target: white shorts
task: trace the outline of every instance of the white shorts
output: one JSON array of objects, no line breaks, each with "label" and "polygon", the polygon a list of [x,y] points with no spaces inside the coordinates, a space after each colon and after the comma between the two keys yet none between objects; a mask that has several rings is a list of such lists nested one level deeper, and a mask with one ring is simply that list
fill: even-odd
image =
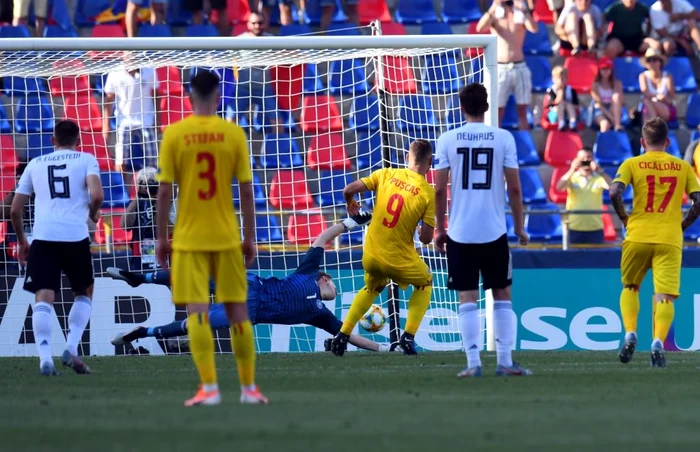
[{"label": "white shorts", "polygon": [[531,100],[531,92],[532,88],[531,73],[525,61],[516,63],[498,63],[498,104],[499,108],[505,107],[510,95],[514,94],[517,105],[529,105]]},{"label": "white shorts", "polygon": [[48,0],[14,0],[13,10],[14,17],[19,18],[28,18],[30,5],[32,2],[34,6],[34,13],[36,17],[43,18],[47,18],[48,10]]}]

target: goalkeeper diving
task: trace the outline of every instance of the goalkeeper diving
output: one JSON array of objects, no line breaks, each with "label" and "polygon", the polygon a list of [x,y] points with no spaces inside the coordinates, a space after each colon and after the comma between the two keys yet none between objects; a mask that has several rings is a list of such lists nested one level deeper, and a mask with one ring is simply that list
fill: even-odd
[{"label": "goalkeeper diving", "polygon": [[[319,235],[302,259],[299,266],[285,278],[263,277],[251,272],[247,273],[248,285],[247,305],[252,324],[276,324],[287,325],[306,324],[323,330],[334,336],[341,330],[342,322],[325,305],[321,300],[334,300],[337,296],[337,289],[330,275],[320,270],[320,265],[324,255],[325,245],[343,233],[368,224],[371,220],[371,213],[360,213],[332,226]],[[117,334],[111,341],[113,345],[123,345],[142,338],[151,337],[163,339],[187,335],[187,319],[165,325],[150,327],[139,326],[129,332]],[[131,286],[136,287],[144,283],[151,283],[170,286],[170,270],[164,270],[145,273],[128,272],[111,266],[107,271],[108,275],[114,279],[123,280]],[[212,329],[229,328],[229,323],[222,305],[213,303],[209,308],[209,316]],[[389,351],[390,344],[379,344],[357,335],[351,335],[349,342],[359,348],[371,351]],[[326,343],[327,348],[330,339]]]}]

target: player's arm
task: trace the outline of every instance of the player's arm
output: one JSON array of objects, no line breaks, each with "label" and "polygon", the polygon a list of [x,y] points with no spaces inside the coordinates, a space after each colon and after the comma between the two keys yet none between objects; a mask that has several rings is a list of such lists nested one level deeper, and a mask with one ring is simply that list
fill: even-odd
[{"label": "player's arm", "polygon": [[31,178],[31,161],[27,168],[22,175],[15,191],[10,210],[10,219],[17,238],[17,242],[19,245],[19,260],[20,264],[24,265],[28,254],[29,246],[24,232],[23,221],[23,215],[24,207],[30,198],[33,191],[33,186]]},{"label": "player's arm", "polygon": [[504,176],[507,186],[508,197],[514,223],[514,232],[518,237],[520,245],[527,245],[530,240],[525,230],[524,223],[524,218],[521,181],[520,181],[516,146],[514,138],[510,133],[505,133],[503,136],[505,147],[503,166],[504,170]]},{"label": "player's arm", "polygon": [[628,160],[621,164],[613,181],[610,187],[610,197],[611,203],[615,211],[622,223],[626,226],[629,217],[623,201],[623,194],[626,188],[632,181],[631,165]]},{"label": "player's arm", "polygon": [[436,207],[435,194],[431,193],[425,210],[422,219],[419,235],[419,239],[423,244],[427,245],[431,243],[433,239],[435,229]]},{"label": "player's arm", "polygon": [[0,212],[1,217],[0,220],[5,221],[10,219],[10,215],[11,207],[13,200],[14,196],[14,192],[8,192],[5,196],[2,201],[2,208]]},{"label": "player's arm", "polygon": [[343,233],[356,229],[357,227],[361,227],[367,224],[371,221],[372,215],[369,213],[361,213],[361,214],[350,217],[330,227],[321,233],[314,241],[311,246],[314,247],[323,247],[330,242]]},{"label": "player's arm", "polygon": [[351,334],[348,341],[353,345],[359,348],[370,351],[376,352],[385,351],[389,351],[389,347],[388,344],[381,344],[377,343],[358,335]]},{"label": "player's arm", "polygon": [[161,181],[156,200],[156,239],[164,243],[168,241],[169,221],[170,206],[172,199],[172,194],[173,184],[170,182]]},{"label": "player's arm", "polygon": [[359,205],[355,199],[354,200],[355,195],[369,191],[370,189],[363,180],[357,180],[347,185],[343,190],[343,196],[346,203],[347,207],[348,214],[353,215],[357,215],[359,212]]},{"label": "player's arm", "polygon": [[693,169],[690,165],[684,165],[686,173],[686,185],[685,190],[689,197],[692,201],[692,205],[686,216],[682,222],[682,228],[684,231],[693,224],[700,215],[700,185],[695,176]]},{"label": "player's arm", "polygon": [[86,184],[90,195],[89,212],[89,218],[96,223],[99,219],[100,210],[104,200],[104,192],[101,181],[99,165],[95,157],[88,154],[84,154],[83,157],[85,159],[86,169]]}]

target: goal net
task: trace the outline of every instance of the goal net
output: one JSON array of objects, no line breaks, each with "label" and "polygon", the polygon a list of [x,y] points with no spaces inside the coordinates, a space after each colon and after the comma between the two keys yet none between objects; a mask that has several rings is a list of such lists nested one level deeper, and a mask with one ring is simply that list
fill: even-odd
[{"label": "goal net", "polygon": [[[294,270],[313,239],[330,225],[346,217],[341,189],[348,183],[383,167],[404,167],[409,142],[420,137],[434,144],[441,132],[463,123],[457,98],[458,89],[471,81],[485,83],[492,100],[495,95],[495,42],[491,36],[382,36],[379,25],[360,30],[350,29],[347,36],[299,36],[252,38],[123,39],[43,39],[3,40],[0,72],[3,82],[0,109],[0,179],[4,196],[14,189],[16,172],[27,160],[52,151],[51,134],[56,120],[75,119],[81,128],[81,150],[97,156],[106,193],[101,222],[91,227],[96,281],[91,321],[81,343],[82,354],[105,355],[130,353],[131,349],[109,343],[114,335],[140,326],[155,327],[186,318],[183,310],[173,307],[168,286],[148,283],[135,288],[107,276],[106,268],[116,267],[138,273],[154,271],[153,238],[153,194],[148,183],[149,168],[156,166],[160,136],[165,127],[191,114],[188,80],[199,70],[213,70],[222,78],[219,114],[246,129],[254,177],[258,261],[252,271],[264,276],[282,277]],[[0,301],[0,356],[30,356],[36,353],[31,324],[33,296],[22,290],[24,272],[16,261],[16,238],[5,221],[3,228],[3,274]],[[416,241],[416,247],[434,272],[434,287],[432,301],[415,341],[424,350],[461,350],[457,321],[458,296],[446,289],[446,258]],[[361,259],[364,230],[343,234],[328,245],[323,269],[333,276],[339,291],[337,299],[325,303],[342,320],[363,281]],[[261,352],[321,351],[329,334],[305,325],[256,325],[257,350]],[[389,286],[379,300],[392,319],[382,332],[367,337],[383,344],[396,339],[396,328],[403,330],[410,292]],[[53,345],[56,355],[64,350],[71,296],[66,279],[56,301]],[[147,338],[132,344],[156,354],[184,351],[184,341]],[[218,350],[230,352],[229,330],[218,330]],[[31,208],[25,214],[25,230],[31,235]],[[367,210],[373,209],[371,196],[361,200]],[[234,201],[238,206],[238,188],[233,185]]]}]

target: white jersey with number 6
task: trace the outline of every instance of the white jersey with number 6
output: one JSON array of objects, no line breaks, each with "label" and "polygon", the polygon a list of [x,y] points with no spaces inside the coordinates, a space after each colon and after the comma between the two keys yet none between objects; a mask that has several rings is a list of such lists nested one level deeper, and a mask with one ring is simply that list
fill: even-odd
[{"label": "white jersey with number 6", "polygon": [[506,233],[504,167],[518,169],[517,152],[513,136],[506,130],[479,123],[468,123],[464,126],[442,133],[437,142],[437,151],[434,163],[435,170],[450,169],[451,179],[451,196],[448,229],[448,235],[452,240],[462,243],[486,243],[494,241]]},{"label": "white jersey with number 6", "polygon": [[29,196],[35,193],[35,219],[32,238],[40,240],[63,242],[77,242],[89,237],[87,221],[88,221],[90,196],[87,185],[87,175],[100,175],[98,163],[93,155],[72,150],[57,150],[51,153],[32,159],[28,164],[17,186],[16,193]]}]

